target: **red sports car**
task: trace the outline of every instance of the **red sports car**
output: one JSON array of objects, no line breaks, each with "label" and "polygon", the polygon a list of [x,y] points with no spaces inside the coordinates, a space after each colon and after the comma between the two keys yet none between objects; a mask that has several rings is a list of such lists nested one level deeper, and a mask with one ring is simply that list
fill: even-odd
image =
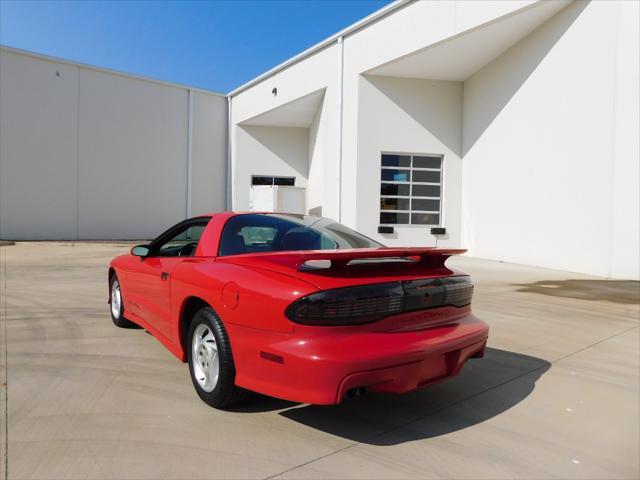
[{"label": "red sports car", "polygon": [[298,215],[263,213],[218,213],[189,219],[174,226],[147,245],[135,246],[130,253],[113,259],[109,267],[110,309],[114,324],[123,328],[136,324],[148,330],[182,361],[187,362],[196,392],[205,402],[217,408],[232,405],[251,391],[298,402],[317,404],[335,404],[368,391],[405,393],[457,374],[467,359],[484,355],[489,327],[473,315],[469,309],[474,285],[468,275],[445,267],[446,258],[465,250],[426,248],[388,248],[330,219]]}]

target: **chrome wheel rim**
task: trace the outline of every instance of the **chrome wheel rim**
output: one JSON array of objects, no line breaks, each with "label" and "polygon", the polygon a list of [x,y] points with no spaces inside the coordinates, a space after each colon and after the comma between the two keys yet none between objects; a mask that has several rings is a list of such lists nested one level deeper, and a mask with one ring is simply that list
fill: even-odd
[{"label": "chrome wheel rim", "polygon": [[217,346],[215,338],[211,329],[208,325],[201,323],[195,328],[192,339],[192,349],[191,362],[194,375],[201,389],[208,393],[214,390],[217,384],[219,375],[219,360]]},{"label": "chrome wheel rim", "polygon": [[118,280],[116,280],[112,283],[111,292],[111,311],[114,318],[118,319],[120,315],[121,303],[121,292]]}]

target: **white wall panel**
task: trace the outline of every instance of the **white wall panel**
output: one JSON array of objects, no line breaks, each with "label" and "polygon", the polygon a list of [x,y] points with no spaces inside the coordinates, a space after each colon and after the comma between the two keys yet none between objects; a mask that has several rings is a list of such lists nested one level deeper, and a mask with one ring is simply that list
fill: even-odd
[{"label": "white wall panel", "polygon": [[640,2],[620,2],[617,56],[614,116],[615,127],[613,143],[614,147],[611,247],[611,257],[610,276],[615,277],[640,279],[640,113]]},{"label": "white wall panel", "polygon": [[0,52],[0,238],[11,239],[75,239],[77,234],[77,175],[78,153],[77,133],[78,125],[78,68],[61,63],[41,60],[35,61],[29,57],[4,50]]},{"label": "white wall panel", "polygon": [[150,238],[186,217],[187,97],[187,90],[84,69],[80,74],[80,126],[79,147],[80,159],[79,182],[79,238]]},{"label": "white wall panel", "polygon": [[464,83],[464,166],[465,242],[474,256],[608,276],[611,234],[614,103],[617,29],[617,8],[603,2],[575,2]]},{"label": "white wall panel", "polygon": [[227,172],[227,158],[226,154],[227,136],[227,99],[220,96],[194,91],[193,96],[192,174],[192,215],[222,211],[226,210]]}]

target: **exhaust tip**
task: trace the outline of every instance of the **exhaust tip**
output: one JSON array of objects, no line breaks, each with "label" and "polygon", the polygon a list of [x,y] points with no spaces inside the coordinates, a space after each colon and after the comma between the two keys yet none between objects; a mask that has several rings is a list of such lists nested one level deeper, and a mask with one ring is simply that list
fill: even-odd
[{"label": "exhaust tip", "polygon": [[363,396],[367,393],[367,387],[356,387],[348,390],[345,395],[344,398],[348,399],[352,399]]}]

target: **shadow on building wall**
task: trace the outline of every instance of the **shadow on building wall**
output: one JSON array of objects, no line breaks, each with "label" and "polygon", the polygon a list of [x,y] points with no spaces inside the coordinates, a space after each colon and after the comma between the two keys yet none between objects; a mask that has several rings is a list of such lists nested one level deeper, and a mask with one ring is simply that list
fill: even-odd
[{"label": "shadow on building wall", "polygon": [[[483,85],[481,95],[474,95],[474,103],[467,103],[465,94],[463,137],[463,148],[462,155],[466,155],[473,146],[536,69],[542,61],[588,5],[590,1],[578,1],[572,3],[501,55],[474,74],[469,78],[484,77],[480,81]],[[531,37],[535,37],[535,41],[530,41]]]}]

